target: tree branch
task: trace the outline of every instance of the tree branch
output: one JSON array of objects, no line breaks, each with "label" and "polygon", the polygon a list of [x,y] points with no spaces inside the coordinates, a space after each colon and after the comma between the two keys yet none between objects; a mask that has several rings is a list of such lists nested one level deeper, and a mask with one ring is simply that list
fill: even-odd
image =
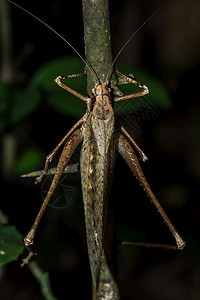
[{"label": "tree branch", "polygon": [[[83,9],[84,31],[85,47],[86,59],[90,66],[94,69],[95,73],[87,69],[87,91],[90,96],[91,92],[98,80],[102,83],[106,80],[112,64],[112,59],[111,40],[109,18],[109,9],[108,0],[82,0]],[[93,287],[93,300],[102,299],[108,299],[119,300],[119,295],[118,288],[113,276],[114,272],[114,249],[113,245],[114,235],[113,211],[109,200],[107,219],[104,237],[104,247],[102,257],[100,272],[99,285],[96,291]],[[116,83],[117,84],[115,76],[112,77],[111,87],[117,91]]]},{"label": "tree branch", "polygon": [[[112,63],[111,38],[110,32],[109,15],[109,9],[108,0],[82,0],[83,10],[84,31],[85,49],[86,58],[89,63],[95,71],[101,83],[105,81],[105,78]],[[95,83],[97,83],[97,79],[94,73],[87,70],[88,72],[87,80],[88,86],[88,94],[90,94],[93,87],[95,87]]]}]

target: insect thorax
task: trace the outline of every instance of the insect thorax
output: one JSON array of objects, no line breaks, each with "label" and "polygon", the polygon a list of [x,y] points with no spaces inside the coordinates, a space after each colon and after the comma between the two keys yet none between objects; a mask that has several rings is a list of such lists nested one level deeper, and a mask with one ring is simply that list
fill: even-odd
[{"label": "insect thorax", "polygon": [[104,120],[112,118],[114,115],[114,113],[112,105],[111,92],[110,88],[108,88],[108,86],[104,84],[94,87],[96,88],[92,90],[91,105],[91,111],[93,112],[93,116],[99,119]]}]

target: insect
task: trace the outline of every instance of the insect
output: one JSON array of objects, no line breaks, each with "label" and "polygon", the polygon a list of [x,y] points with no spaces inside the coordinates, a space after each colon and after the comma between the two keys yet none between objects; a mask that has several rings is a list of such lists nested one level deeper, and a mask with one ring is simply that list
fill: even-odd
[{"label": "insect", "polygon": [[[122,101],[143,96],[149,93],[147,86],[137,81],[133,78],[125,75],[114,69],[114,72],[117,77],[138,87],[141,90],[130,94],[121,96],[115,96],[112,92],[110,85],[110,77],[113,72],[113,67],[114,63],[121,52],[135,34],[143,25],[130,37],[130,38],[117,55],[110,68],[104,82],[101,82],[93,69],[72,46],[68,41],[61,37],[76,52],[86,65],[84,72],[79,74],[59,76],[54,80],[58,85],[86,103],[87,109],[84,115],[68,132],[51,153],[47,156],[44,170],[41,175],[37,177],[36,182],[40,182],[48,170],[48,166],[60,147],[64,145],[62,153],[60,157],[54,177],[48,192],[34,223],[24,240],[26,246],[29,247],[33,242],[36,230],[47,205],[53,194],[61,176],[74,152],[80,143],[82,143],[80,160],[82,192],[83,196],[86,230],[89,260],[94,286],[97,287],[99,278],[101,260],[104,247],[104,232],[105,232],[109,187],[109,182],[113,172],[114,156],[115,149],[120,153],[156,207],[172,233],[177,245],[170,248],[184,249],[185,243],[176,230],[159,203],[152,191],[144,175],[134,150],[135,149],[141,157],[144,162],[147,159],[145,155],[124,127],[120,124],[120,132],[115,132],[115,117],[113,107],[114,102]],[[64,81],[70,78],[74,78],[86,76],[88,70],[94,73],[96,79],[96,83],[91,93],[90,97],[81,94],[67,85]],[[33,16],[53,31],[60,36],[57,32],[41,20]],[[153,244],[147,244],[153,246]]]}]

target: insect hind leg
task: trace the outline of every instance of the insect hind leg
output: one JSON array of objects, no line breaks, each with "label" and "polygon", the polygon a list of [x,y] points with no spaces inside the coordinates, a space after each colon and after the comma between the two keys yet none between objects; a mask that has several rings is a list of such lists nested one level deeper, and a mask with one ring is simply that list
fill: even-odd
[{"label": "insect hind leg", "polygon": [[185,241],[180,236],[171,222],[163,209],[155,196],[152,191],[145,177],[135,153],[127,139],[121,134],[117,134],[116,137],[115,141],[117,149],[124,159],[142,186],[160,214],[173,235],[175,239],[177,247],[177,249],[183,249],[186,245]]}]

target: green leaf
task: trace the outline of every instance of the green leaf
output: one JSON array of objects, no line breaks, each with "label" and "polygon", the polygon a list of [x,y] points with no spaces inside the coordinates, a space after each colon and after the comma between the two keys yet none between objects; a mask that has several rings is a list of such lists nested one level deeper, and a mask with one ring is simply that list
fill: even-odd
[{"label": "green leaf", "polygon": [[[119,71],[126,75],[133,74],[139,82],[146,85],[149,89],[149,94],[142,97],[128,100],[120,102],[115,104],[115,111],[117,112],[124,111],[128,111],[140,108],[141,109],[157,110],[158,109],[169,110],[173,108],[173,103],[171,98],[163,84],[155,77],[142,70],[135,68],[120,66]],[[131,84],[120,86],[120,89],[126,94],[133,93],[131,92],[136,91],[141,90]]]},{"label": "green leaf", "polygon": [[0,226],[0,265],[2,265],[14,260],[18,258],[19,255],[23,252],[24,248],[22,236],[16,229],[14,226]]},{"label": "green leaf", "polygon": [[59,91],[52,92],[49,96],[47,100],[47,104],[56,111],[62,114],[75,118],[80,118],[85,112],[87,107],[86,106],[85,102],[82,101],[76,97],[70,94],[69,92],[67,95],[65,90],[57,90]]},{"label": "green leaf", "polygon": [[[30,85],[33,86],[42,87],[48,90],[53,88],[58,87],[56,83],[55,84],[54,79],[61,75],[75,74],[83,72],[84,68],[82,61],[78,58],[71,56],[67,56],[63,57],[60,57],[47,62],[42,65],[34,74],[30,82]],[[73,86],[78,86],[76,81],[81,79],[79,78],[73,78],[75,79],[71,79]]]},{"label": "green leaf", "polygon": [[[62,114],[77,118],[81,117],[85,113],[86,109],[86,104],[82,101],[70,93],[60,88],[53,80],[60,75],[69,74],[74,74],[83,72],[84,67],[82,62],[78,58],[72,57],[60,57],[46,63],[37,70],[32,78],[30,82],[30,86],[39,88],[45,91],[47,101],[47,105],[56,111]],[[86,94],[86,78],[73,78],[66,81],[72,88],[83,94]]]},{"label": "green leaf", "polygon": [[25,90],[17,92],[12,105],[12,109],[10,113],[10,124],[14,125],[15,124],[21,121],[26,118],[30,115],[39,107],[41,100],[41,99],[39,91],[32,87],[28,86]]},{"label": "green leaf", "polygon": [[26,173],[31,170],[35,170],[35,169],[39,168],[41,161],[42,154],[41,153],[38,149],[34,148],[27,148],[29,149],[25,149],[18,159],[18,160],[15,166],[15,172],[17,175],[21,175]]},{"label": "green leaf", "polygon": [[25,89],[21,90],[13,84],[7,84],[0,82],[0,132],[9,126],[12,126],[26,118],[31,114],[39,107],[41,99],[39,91],[33,87],[29,86]]}]

